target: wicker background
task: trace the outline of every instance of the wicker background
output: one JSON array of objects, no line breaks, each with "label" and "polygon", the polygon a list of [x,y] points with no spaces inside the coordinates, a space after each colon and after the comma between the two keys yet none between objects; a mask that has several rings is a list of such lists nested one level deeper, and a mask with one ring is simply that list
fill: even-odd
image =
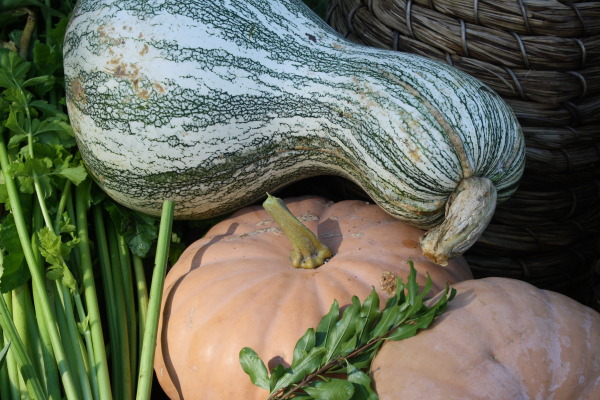
[{"label": "wicker background", "polygon": [[526,169],[520,188],[509,201],[499,206],[492,222],[478,242],[466,255],[476,276],[503,276],[526,280],[540,287],[562,292],[586,304],[600,308],[600,68],[600,2],[583,2],[540,0],[413,0],[331,0],[326,19],[338,32],[354,41],[372,46],[419,54],[448,63],[480,79],[499,93],[513,109],[523,128],[527,144]]}]

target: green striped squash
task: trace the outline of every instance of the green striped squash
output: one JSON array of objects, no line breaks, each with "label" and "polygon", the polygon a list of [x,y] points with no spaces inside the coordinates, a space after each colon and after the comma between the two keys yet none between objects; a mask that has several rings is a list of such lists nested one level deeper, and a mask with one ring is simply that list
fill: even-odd
[{"label": "green striped squash", "polygon": [[68,109],[83,158],[91,174],[108,194],[123,205],[158,216],[163,199],[175,200],[177,218],[206,218],[231,212],[260,198],[267,192],[307,177],[323,174],[342,176],[359,184],[385,211],[420,228],[430,230],[426,253],[439,253],[438,262],[466,250],[486,226],[498,201],[506,199],[516,188],[524,167],[524,139],[511,109],[489,87],[455,69],[423,57],[361,46],[343,39],[298,0],[226,0],[222,1],[140,0],[79,0],[67,32],[64,49]]}]

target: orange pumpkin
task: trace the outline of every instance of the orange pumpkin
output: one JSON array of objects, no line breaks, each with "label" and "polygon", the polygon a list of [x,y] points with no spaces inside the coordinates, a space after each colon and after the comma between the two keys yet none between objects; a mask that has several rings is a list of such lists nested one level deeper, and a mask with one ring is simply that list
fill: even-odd
[{"label": "orange pumpkin", "polygon": [[507,399],[580,400],[600,399],[600,313],[560,294],[539,289],[525,282],[504,278],[486,278],[456,283],[457,296],[448,304],[446,312],[436,319],[430,327],[411,338],[402,341],[385,343],[371,365],[374,384],[380,400],[420,400],[424,398],[431,400]]},{"label": "orange pumpkin", "polygon": [[434,285],[433,290],[442,290],[446,285],[473,278],[464,258],[459,257],[444,267],[434,264],[423,255],[418,243],[423,231],[410,226],[388,215],[377,206],[359,201],[330,202],[322,198],[307,197],[286,200],[289,210],[328,246],[334,255],[326,264],[314,269],[294,269],[290,263],[290,242],[270,216],[259,206],[246,208],[213,227],[205,237],[189,246],[166,276],[155,361],[155,371],[163,390],[171,399],[265,399],[268,394],[266,390],[254,386],[239,364],[239,352],[244,347],[252,347],[271,369],[279,363],[289,366],[295,343],[311,327],[315,327],[336,298],[342,307],[349,303],[353,294],[364,300],[374,287],[379,290],[381,276],[387,271],[403,278],[409,275],[409,261],[413,261],[418,274],[417,281],[422,286],[426,281],[426,274],[430,275]]}]

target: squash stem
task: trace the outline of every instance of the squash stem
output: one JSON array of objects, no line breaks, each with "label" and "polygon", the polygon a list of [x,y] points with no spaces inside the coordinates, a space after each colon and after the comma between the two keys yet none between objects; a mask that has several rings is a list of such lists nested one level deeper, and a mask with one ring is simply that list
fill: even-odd
[{"label": "squash stem", "polygon": [[449,260],[465,252],[476,242],[488,225],[495,211],[497,199],[497,192],[494,184],[490,179],[482,177],[471,177],[462,180],[448,201],[445,216],[443,223],[428,231],[421,239],[421,246],[424,254],[435,263],[445,266]]},{"label": "squash stem", "polygon": [[330,249],[319,240],[316,235],[297,219],[289,210],[283,201],[276,197],[267,194],[267,198],[263,204],[265,209],[279,226],[283,232],[292,244],[291,259],[293,267],[297,268],[312,269],[316,268],[324,264],[326,260],[332,257],[332,253]]}]

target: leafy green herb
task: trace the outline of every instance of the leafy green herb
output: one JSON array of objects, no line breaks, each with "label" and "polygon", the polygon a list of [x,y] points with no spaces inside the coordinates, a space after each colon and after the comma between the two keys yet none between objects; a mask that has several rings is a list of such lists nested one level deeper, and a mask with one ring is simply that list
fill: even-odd
[{"label": "leafy green herb", "polygon": [[[378,398],[371,386],[371,378],[362,370],[369,367],[371,361],[382,344],[387,340],[402,340],[416,335],[418,331],[427,328],[437,316],[444,312],[447,304],[455,296],[455,290],[447,287],[436,302],[428,305],[424,304],[425,297],[431,289],[432,283],[430,277],[421,292],[416,282],[416,271],[411,261],[411,269],[405,285],[401,279],[397,278],[395,294],[388,299],[383,310],[379,310],[379,298],[374,289],[362,304],[355,295],[350,304],[341,314],[339,304],[335,300],[328,313],[321,319],[316,330],[310,328],[297,342],[294,350],[292,363],[288,369],[279,365],[269,374],[265,364],[251,348],[243,348],[240,353],[240,363],[254,384],[269,391],[268,400],[293,398],[297,399],[374,400]],[[340,379],[339,376],[332,377],[333,372],[346,374],[346,379]]]}]

